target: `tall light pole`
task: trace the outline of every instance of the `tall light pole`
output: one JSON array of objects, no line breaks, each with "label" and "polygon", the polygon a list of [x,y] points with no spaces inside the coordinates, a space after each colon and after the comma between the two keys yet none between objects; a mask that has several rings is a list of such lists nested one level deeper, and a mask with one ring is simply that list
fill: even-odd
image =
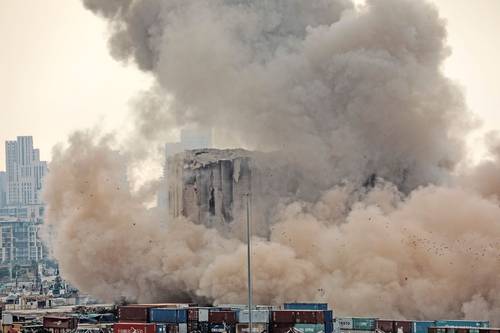
[{"label": "tall light pole", "polygon": [[248,296],[248,300],[249,322],[249,333],[253,333],[252,330],[252,306],[253,308],[252,299],[252,285],[251,262],[251,239],[250,216],[250,193],[247,193],[246,196],[247,214],[246,218],[247,230],[247,276]]}]

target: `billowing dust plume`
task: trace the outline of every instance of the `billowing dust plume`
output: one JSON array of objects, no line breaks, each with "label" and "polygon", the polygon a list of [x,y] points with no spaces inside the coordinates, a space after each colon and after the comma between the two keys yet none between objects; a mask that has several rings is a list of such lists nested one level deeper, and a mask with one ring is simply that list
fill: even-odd
[{"label": "billowing dust plume", "polygon": [[[469,123],[461,92],[441,73],[440,67],[447,54],[445,26],[434,7],[421,0],[370,0],[365,7],[356,8],[347,0],[277,0],[255,1],[233,0],[83,0],[86,7],[109,20],[111,53],[118,59],[133,62],[156,77],[157,84],[147,98],[168,96],[168,105],[136,114],[138,129],[147,136],[179,126],[194,124],[222,129],[250,148],[282,151],[303,171],[304,179],[314,177],[322,193],[317,200],[303,200],[303,195],[284,199],[276,214],[268,217],[269,238],[254,237],[254,295],[257,303],[278,303],[285,301],[329,301],[340,314],[419,319],[466,318],[498,320],[500,313],[500,210],[496,197],[500,189],[487,175],[500,169],[497,157],[458,177],[450,175],[463,156],[463,141]],[[53,233],[53,250],[64,276],[79,288],[107,301],[123,297],[139,301],[205,300],[225,303],[244,302],[246,293],[245,244],[235,238],[186,220],[167,220],[165,212],[144,208],[155,188],[132,191],[128,171],[131,155],[113,148],[110,137],[98,138],[91,132],[75,132],[66,148],[56,149],[46,182],[47,226]],[[371,187],[360,186],[370,176]]]}]

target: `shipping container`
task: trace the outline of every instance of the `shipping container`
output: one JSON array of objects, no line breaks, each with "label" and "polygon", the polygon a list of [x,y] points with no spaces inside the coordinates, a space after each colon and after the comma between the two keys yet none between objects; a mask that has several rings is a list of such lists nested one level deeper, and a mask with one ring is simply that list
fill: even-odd
[{"label": "shipping container", "polygon": [[126,306],[120,306],[118,309],[118,316],[120,322],[134,322],[132,323],[141,322],[149,322],[149,309],[154,306],[148,305],[128,305]]},{"label": "shipping container", "polygon": [[272,322],[277,323],[296,323],[313,324],[317,324],[324,323],[324,315],[323,311],[299,310],[279,310],[273,311],[271,313]]},{"label": "shipping container", "polygon": [[414,324],[412,321],[394,320],[380,320],[380,319],[376,321],[376,328],[386,333],[413,333],[413,330]]},{"label": "shipping container", "polygon": [[69,330],[76,329],[78,325],[78,319],[74,317],[57,317],[45,316],[47,317],[43,317],[43,326],[44,328],[53,329],[67,329]]},{"label": "shipping container", "polygon": [[353,324],[353,329],[356,330],[368,330],[372,331],[375,330],[376,326],[376,319],[374,318],[352,318]]},{"label": "shipping container", "polygon": [[[201,307],[192,307],[187,309],[187,321],[208,321],[208,311],[211,310],[217,310],[217,308]],[[200,311],[203,312],[201,320],[200,318]]]},{"label": "shipping container", "polygon": [[326,303],[285,303],[284,305],[284,309],[287,310],[328,310],[328,304]]},{"label": "shipping container", "polygon": [[347,330],[341,329],[340,332],[343,333],[375,333],[375,330],[371,331],[372,330]]},{"label": "shipping container", "polygon": [[270,325],[270,329],[271,333],[296,333],[294,330],[294,323],[274,323]]},{"label": "shipping container", "polygon": [[380,320],[380,319],[376,321],[376,328],[386,333],[394,333],[394,324],[393,320]]},{"label": "shipping container", "polygon": [[179,328],[179,333],[187,333],[187,323],[180,323],[178,324]]},{"label": "shipping container", "polygon": [[312,324],[282,323],[275,323],[270,326],[271,328],[271,333],[325,333],[325,324]]},{"label": "shipping container", "polygon": [[156,333],[167,333],[166,326],[166,324],[157,323],[156,326]]},{"label": "shipping container", "polygon": [[197,308],[189,308],[188,311],[187,315],[188,319],[188,322],[198,322],[199,320],[199,309]]},{"label": "shipping container", "polygon": [[[270,311],[268,310],[252,310],[252,322],[259,323],[269,323],[270,315]],[[248,323],[249,321],[249,311],[247,310],[240,310],[238,314],[238,322],[241,323]]]},{"label": "shipping container", "polygon": [[334,329],[334,325],[333,321],[326,322],[325,320],[325,333],[333,333]]},{"label": "shipping container", "polygon": [[398,320],[394,321],[394,333],[414,333],[413,328],[413,322],[411,321],[401,320]]},{"label": "shipping container", "polygon": [[179,333],[179,328],[178,324],[168,323],[164,325],[166,325],[166,329],[167,333]]},{"label": "shipping container", "polygon": [[208,314],[208,320],[210,323],[219,324],[225,323],[228,324],[236,324],[237,322],[237,312],[235,311],[224,311],[218,310],[214,311],[210,310]]},{"label": "shipping container", "polygon": [[187,324],[187,329],[188,333],[208,333],[209,331],[209,326],[208,322],[195,322],[189,321]]},{"label": "shipping container", "polygon": [[331,310],[325,310],[323,311],[324,317],[324,321],[325,323],[329,322],[333,322],[333,311]]},{"label": "shipping container", "polygon": [[376,318],[364,318],[356,317],[354,318],[337,318],[336,320],[338,323],[340,330],[344,330],[369,331],[374,331],[376,327]]},{"label": "shipping container", "polygon": [[325,325],[323,324],[296,324],[295,323],[294,328],[297,332],[298,333],[325,333]]},{"label": "shipping container", "polygon": [[248,309],[248,305],[246,304],[218,304],[217,307],[223,309],[237,310]]},{"label": "shipping container", "polygon": [[435,326],[434,325],[434,321],[416,321],[414,322],[413,323],[413,332],[416,333],[427,333],[429,327]]},{"label": "shipping container", "polygon": [[149,321],[157,323],[187,323],[187,316],[188,310],[184,308],[183,309],[163,308],[150,308]]},{"label": "shipping container", "polygon": [[[269,333],[269,328],[268,324],[264,323],[252,323],[252,333]],[[249,333],[249,324],[242,323],[244,324],[237,324],[236,327],[236,333]]]},{"label": "shipping container", "polygon": [[487,328],[491,326],[490,325],[489,321],[479,321],[459,320],[439,320],[434,323],[436,327],[448,326],[463,327],[483,327]]},{"label": "shipping container", "polygon": [[271,321],[274,323],[279,324],[281,323],[286,324],[295,323],[295,313],[294,311],[284,310],[276,310],[271,312]]},{"label": "shipping container", "polygon": [[202,308],[204,309],[199,309],[199,321],[202,322],[208,322],[209,320],[209,312],[214,309]]},{"label": "shipping container", "polygon": [[210,323],[210,333],[234,333],[236,332],[235,325],[217,324]]},{"label": "shipping container", "polygon": [[428,329],[428,333],[496,333],[500,332],[500,328],[496,328],[474,327],[468,327],[446,326],[442,326],[440,327],[431,327]]},{"label": "shipping container", "polygon": [[113,326],[113,333],[156,333],[156,324],[152,323],[144,323],[140,322],[142,323],[115,323]]},{"label": "shipping container", "polygon": [[336,321],[338,324],[340,329],[343,330],[352,330],[353,328],[353,318],[337,318]]}]

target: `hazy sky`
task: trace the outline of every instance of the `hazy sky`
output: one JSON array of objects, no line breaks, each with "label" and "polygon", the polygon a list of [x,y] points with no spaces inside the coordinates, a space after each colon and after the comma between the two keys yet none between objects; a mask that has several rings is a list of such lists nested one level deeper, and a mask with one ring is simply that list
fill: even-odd
[{"label": "hazy sky", "polygon": [[[0,170],[4,170],[4,141],[20,135],[33,135],[37,147],[41,148],[42,158],[49,159],[52,146],[64,140],[73,130],[92,126],[99,123],[106,129],[120,129],[127,119],[129,102],[140,90],[149,87],[150,79],[132,66],[126,67],[116,62],[109,56],[106,43],[106,24],[82,7],[79,0],[0,0],[0,31],[1,35],[0,66]],[[482,119],[486,129],[500,129],[500,24],[498,17],[500,10],[500,0],[432,0],[438,5],[442,16],[448,20],[449,43],[454,50],[445,67],[447,75],[459,81],[464,88],[470,109]],[[473,149],[480,150],[480,145],[476,144]]]}]

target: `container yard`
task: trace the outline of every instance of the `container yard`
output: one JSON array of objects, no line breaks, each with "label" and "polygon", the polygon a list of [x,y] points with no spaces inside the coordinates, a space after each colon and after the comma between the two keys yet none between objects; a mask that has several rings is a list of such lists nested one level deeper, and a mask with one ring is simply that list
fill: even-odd
[{"label": "container yard", "polygon": [[[327,303],[286,303],[281,306],[259,305],[250,311],[246,305],[234,304],[226,304],[215,306],[201,306],[191,303],[164,303],[160,304],[132,304],[120,306],[106,305],[91,308],[73,307],[62,307],[40,311],[28,310],[22,312],[4,310],[2,314],[2,333],[29,332],[43,332],[64,333],[69,332],[88,333],[500,333],[500,329],[490,327],[489,321],[459,320],[431,320],[427,321],[405,320],[397,320],[369,317],[337,317]],[[248,329],[250,321],[252,322],[252,332]]]}]

